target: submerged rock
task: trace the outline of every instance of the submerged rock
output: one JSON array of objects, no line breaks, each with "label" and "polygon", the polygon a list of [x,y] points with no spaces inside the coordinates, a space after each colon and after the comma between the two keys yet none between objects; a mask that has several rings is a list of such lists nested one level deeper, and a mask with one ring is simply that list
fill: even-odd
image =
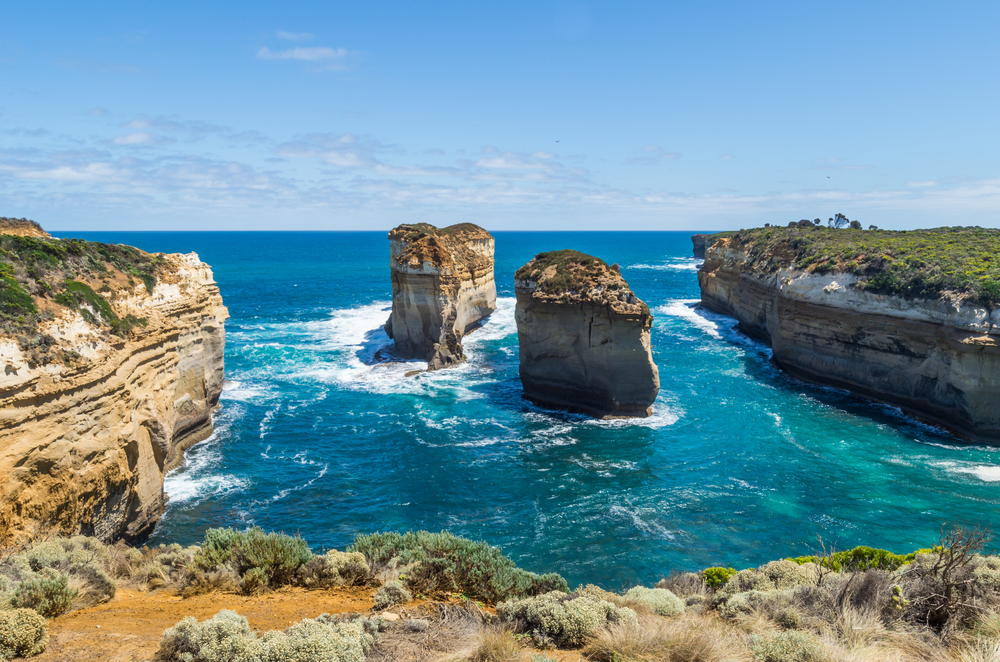
[{"label": "submerged rock", "polygon": [[396,354],[404,358],[426,359],[430,371],[462,362],[465,358],[461,341],[464,335],[496,309],[496,289],[494,279],[494,239],[486,230],[468,222],[440,229],[428,224],[400,225],[389,233],[391,256],[392,312],[385,326],[386,333],[394,340]]},{"label": "submerged rock", "polygon": [[597,258],[573,250],[561,250],[538,255],[515,274],[516,314],[520,354],[519,372],[526,398],[540,405],[580,412],[600,418],[648,417],[659,389],[659,375],[651,355],[650,340],[651,315],[648,306],[637,298],[619,272]]}]

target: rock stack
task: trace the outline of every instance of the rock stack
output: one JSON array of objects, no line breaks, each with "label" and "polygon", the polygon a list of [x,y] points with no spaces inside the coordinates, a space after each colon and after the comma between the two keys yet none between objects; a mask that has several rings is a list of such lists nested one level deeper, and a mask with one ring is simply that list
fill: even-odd
[{"label": "rock stack", "polygon": [[515,274],[516,316],[520,354],[519,371],[525,398],[544,406],[580,412],[599,418],[648,417],[659,389],[658,370],[652,359],[650,344],[651,314],[647,305],[636,297],[616,266],[610,266],[599,259],[571,249],[539,254]]},{"label": "rock stack", "polygon": [[397,357],[427,360],[429,371],[453,365],[466,359],[461,342],[464,335],[496,309],[496,289],[494,279],[494,239],[487,231],[473,224],[463,223],[440,229],[428,224],[399,225],[389,233],[391,257],[392,312],[385,326],[386,333],[393,339]]}]

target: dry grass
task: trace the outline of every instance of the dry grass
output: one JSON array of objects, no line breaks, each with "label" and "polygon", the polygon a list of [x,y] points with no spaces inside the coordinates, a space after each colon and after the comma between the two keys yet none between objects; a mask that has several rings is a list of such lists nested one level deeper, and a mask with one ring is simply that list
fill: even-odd
[{"label": "dry grass", "polygon": [[511,630],[504,628],[487,627],[483,629],[476,646],[469,658],[471,662],[519,662],[524,659],[525,653],[520,644],[514,636]]},{"label": "dry grass", "polygon": [[584,654],[590,659],[601,662],[737,662],[746,658],[740,649],[741,634],[714,617],[698,616],[670,620],[647,616],[641,619],[638,624],[625,623],[613,624],[591,639],[584,649]]}]

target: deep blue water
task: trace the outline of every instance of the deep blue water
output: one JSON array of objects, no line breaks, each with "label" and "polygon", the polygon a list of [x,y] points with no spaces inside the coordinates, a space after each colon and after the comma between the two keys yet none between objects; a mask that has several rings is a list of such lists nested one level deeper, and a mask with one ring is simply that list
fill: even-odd
[{"label": "deep blue water", "polygon": [[[787,379],[769,363],[769,350],[734,331],[734,320],[699,309],[696,269],[688,233],[496,233],[498,309],[485,326],[466,338],[467,366],[407,378],[413,364],[369,367],[368,360],[389,342],[381,328],[390,311],[390,287],[386,233],[57,233],[134,245],[149,251],[196,252],[212,267],[232,317],[227,324],[226,383],[213,437],[188,451],[186,466],[167,477],[169,507],[151,542],[197,542],[207,527],[252,525],[302,534],[315,548],[346,547],[357,533],[380,530],[443,529],[500,546],[523,567],[614,587],[655,580],[667,572],[721,565],[745,567],[783,556],[808,553],[818,534],[841,549],[863,543],[903,552],[935,543],[941,523],[988,524],[996,520],[1000,467],[996,448],[968,444],[906,419],[890,408]],[[513,272],[539,251],[573,247],[619,264],[633,289],[654,311],[652,342],[662,386],[650,420],[605,422],[543,410],[521,400],[513,306]]]}]

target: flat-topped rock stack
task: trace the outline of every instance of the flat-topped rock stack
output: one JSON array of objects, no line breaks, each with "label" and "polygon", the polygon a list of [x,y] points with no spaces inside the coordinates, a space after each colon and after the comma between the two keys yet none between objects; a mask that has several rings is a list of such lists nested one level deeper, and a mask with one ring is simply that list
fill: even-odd
[{"label": "flat-topped rock stack", "polygon": [[658,370],[652,359],[650,343],[651,314],[647,305],[636,297],[618,270],[599,259],[573,250],[561,250],[539,254],[515,274],[516,316],[520,354],[519,372],[526,398],[540,405],[584,413],[599,418],[648,417],[659,389]]},{"label": "flat-topped rock stack", "polygon": [[429,371],[463,362],[466,357],[461,343],[463,336],[496,309],[496,289],[494,279],[494,239],[486,230],[468,222],[440,229],[428,224],[399,225],[389,233],[391,257],[392,311],[384,330],[394,342],[396,354],[402,358],[413,358],[427,360]]}]

